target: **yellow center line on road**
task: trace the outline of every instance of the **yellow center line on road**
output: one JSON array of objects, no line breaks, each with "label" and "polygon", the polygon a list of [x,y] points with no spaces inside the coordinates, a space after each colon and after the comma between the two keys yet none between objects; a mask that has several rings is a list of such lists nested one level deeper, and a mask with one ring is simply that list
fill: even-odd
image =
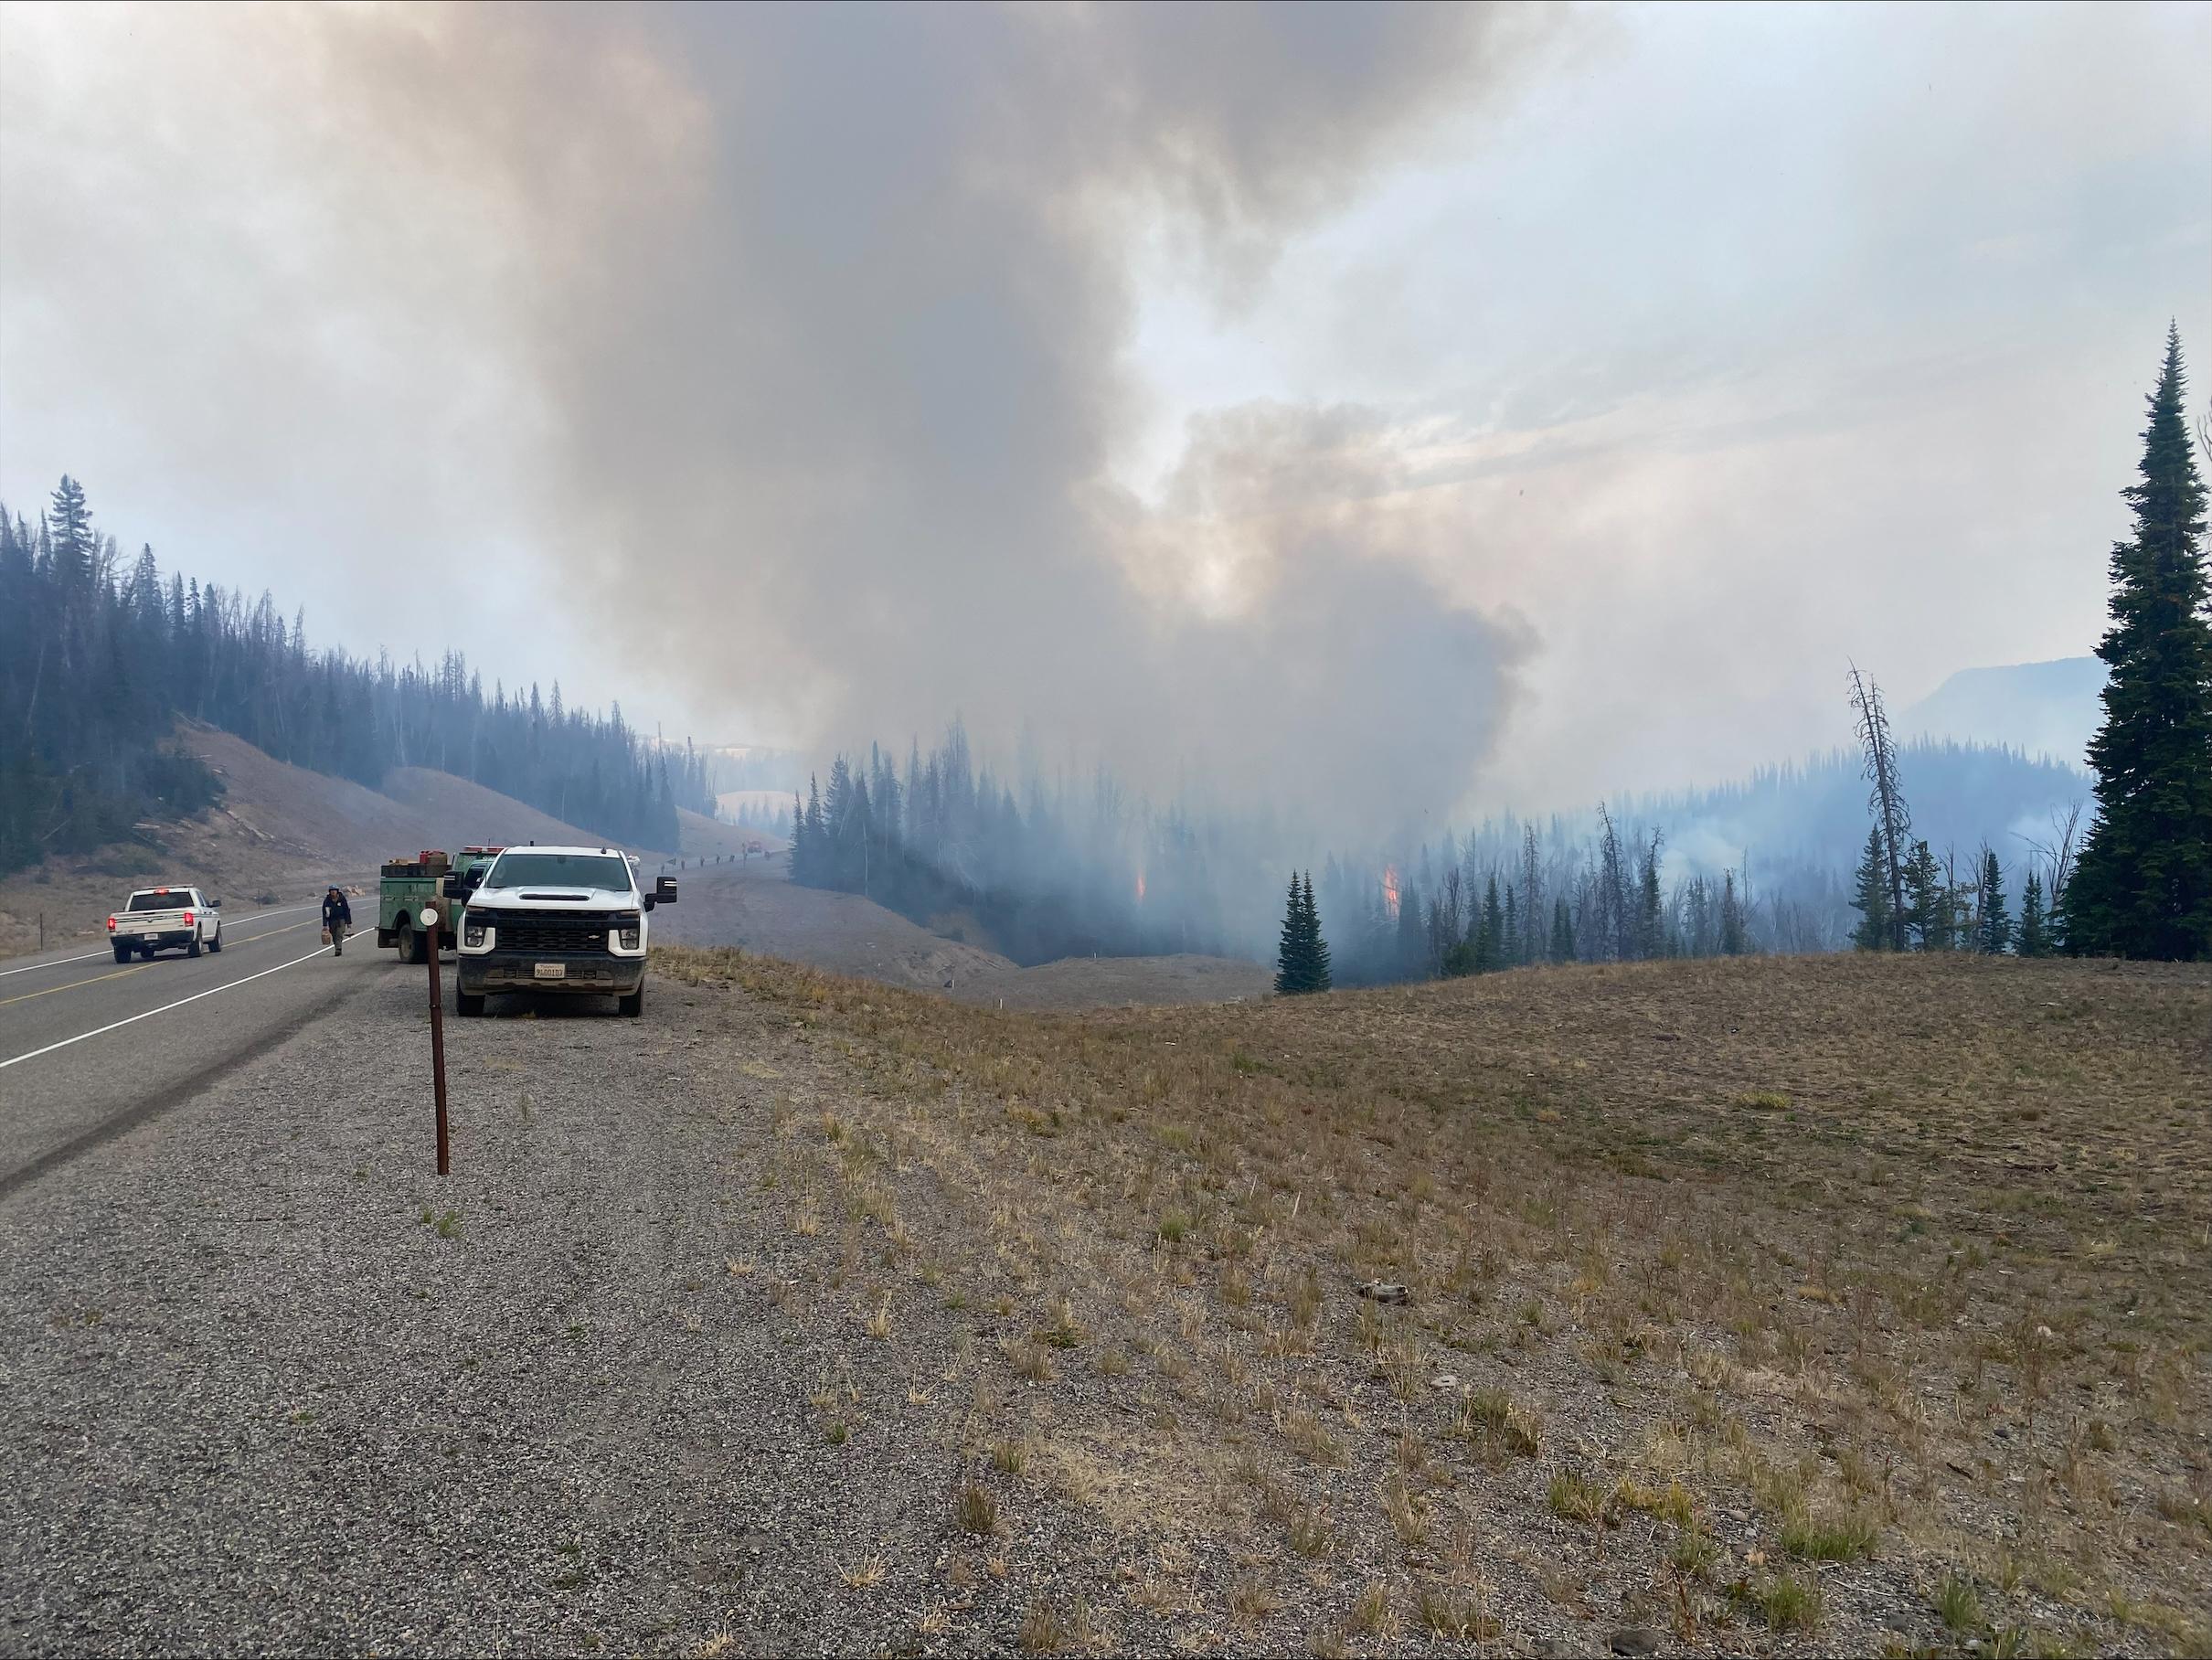
[{"label": "yellow center line on road", "polygon": [[[0,1007],[71,990],[143,972],[154,966],[154,963],[146,962],[134,966],[89,977],[75,982],[0,1000]],[[250,943],[304,927],[319,925],[319,918],[268,931],[233,942],[225,941],[225,949]]]},{"label": "yellow center line on road", "polygon": [[314,951],[230,982],[227,982],[167,1004],[10,1058],[0,1061],[1,1070],[178,1008],[263,978],[331,952],[332,947],[319,946]]},{"label": "yellow center line on road", "polygon": [[150,962],[135,966],[90,977],[64,985],[48,988],[0,1000],[0,1007],[59,993],[76,989],[97,983],[144,972],[154,965]]},{"label": "yellow center line on road", "polygon": [[[109,948],[103,947],[101,951],[1,969],[0,978],[90,961],[109,954]],[[286,914],[299,910],[315,908],[320,901],[309,901],[297,905],[277,907],[236,920],[241,925],[268,916]]]}]

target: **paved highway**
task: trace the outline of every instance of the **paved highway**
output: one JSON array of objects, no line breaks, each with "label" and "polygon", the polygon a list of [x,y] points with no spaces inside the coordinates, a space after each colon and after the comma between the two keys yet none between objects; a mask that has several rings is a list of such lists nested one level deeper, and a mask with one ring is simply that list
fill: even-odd
[{"label": "paved highway", "polygon": [[0,963],[0,1196],[197,1091],[311,1021],[324,1017],[398,966],[393,954],[377,952],[372,926],[343,958],[319,944],[319,901],[310,900],[224,916],[223,952],[192,959],[172,952],[145,963],[117,963],[106,945],[88,952],[81,943]]}]

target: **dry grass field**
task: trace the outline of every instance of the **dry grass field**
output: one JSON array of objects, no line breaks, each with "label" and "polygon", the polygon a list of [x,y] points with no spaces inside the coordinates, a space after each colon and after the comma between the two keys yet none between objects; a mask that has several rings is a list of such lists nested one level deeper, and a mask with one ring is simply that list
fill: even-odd
[{"label": "dry grass field", "polygon": [[1116,1595],[1076,1597],[1040,1582],[1020,1640],[1033,1653],[1157,1644],[1291,1653],[1675,1651],[2030,1655],[2205,1652],[2212,1641],[2212,974],[2129,965],[1843,957],[1544,970],[1441,985],[1231,1006],[1044,1016],[971,1007],[727,952],[664,951],[664,970],[764,1004],[852,1087],[840,1101],[793,1101],[781,1129],[794,1225],[880,1231],[881,1256],[853,1247],[855,1309],[888,1331],[914,1298],[973,1314],[984,1353],[948,1526],[987,1538],[1026,1504],[1073,1508],[1114,1541]]}]

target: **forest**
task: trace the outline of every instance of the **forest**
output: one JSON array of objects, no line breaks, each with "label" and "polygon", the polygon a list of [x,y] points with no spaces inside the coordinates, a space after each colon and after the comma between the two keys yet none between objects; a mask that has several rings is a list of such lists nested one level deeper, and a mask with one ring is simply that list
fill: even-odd
[{"label": "forest", "polygon": [[[1420,839],[1404,832],[1363,850],[1314,848],[1313,896],[1338,986],[1387,983],[1538,963],[1847,949],[1855,936],[1853,867],[1866,825],[1857,758],[1838,751],[1759,773],[1750,783],[1526,820],[1509,814]],[[931,928],[978,924],[984,940],[1025,963],[1067,955],[1175,952],[1271,956],[1300,832],[1271,816],[1158,807],[1101,770],[1081,776],[1003,775],[975,755],[957,722],[929,752],[910,740],[904,766],[876,743],[856,761],[842,755],[766,827],[792,832],[793,880],[865,895]],[[1899,749],[1899,765],[1924,800],[1923,830],[1938,837],[1925,875],[1933,948],[1972,938],[1985,899],[1985,841],[2003,844],[2007,903],[2016,905],[2049,820],[2063,827],[2088,791],[2084,774],[1994,746],[1920,741]]]},{"label": "forest", "polygon": [[191,815],[219,799],[220,781],[174,740],[178,715],[225,729],[284,761],[377,787],[388,769],[413,765],[449,771],[616,841],[663,850],[678,846],[677,805],[712,811],[705,766],[692,751],[663,749],[625,726],[618,706],[605,716],[563,708],[559,691],[485,689],[457,651],[431,666],[358,659],[335,647],[310,647],[303,612],[287,621],[267,593],[256,600],[173,570],[165,577],[149,545],[126,560],[112,536],[99,531],[83,486],[66,475],[35,521],[0,504],[0,873],[128,838],[145,822]]}]

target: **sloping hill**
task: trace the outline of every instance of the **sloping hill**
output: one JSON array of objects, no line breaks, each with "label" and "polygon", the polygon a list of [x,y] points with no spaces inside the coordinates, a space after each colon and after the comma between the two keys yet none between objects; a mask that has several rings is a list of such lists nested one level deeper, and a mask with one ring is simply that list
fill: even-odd
[{"label": "sloping hill", "polygon": [[268,894],[289,899],[307,897],[331,881],[366,891],[380,861],[398,853],[483,841],[592,841],[590,834],[468,781],[424,769],[400,769],[388,775],[384,792],[289,765],[224,731],[180,721],[177,739],[213,769],[225,785],[225,800],[197,820],[146,825],[142,841],[49,861],[0,881],[0,955],[37,947],[42,916],[48,943],[104,931],[104,919],[130,888],[161,880],[194,883],[241,908]]},{"label": "sloping hill", "polygon": [[409,846],[452,848],[474,843],[504,844],[523,842],[590,844],[604,838],[468,780],[431,769],[403,768],[388,771],[383,782],[383,795],[404,809],[409,819],[428,837]]},{"label": "sloping hill", "polygon": [[918,989],[949,990],[1020,972],[1009,959],[976,947],[945,940],[860,896],[797,886],[786,880],[784,861],[780,858],[709,866],[682,884],[680,905],[654,918],[655,942],[738,946],[747,951],[803,962],[827,970]]},{"label": "sloping hill", "polygon": [[754,830],[743,830],[680,806],[677,810],[681,844],[678,854],[686,858],[742,858],[746,843],[759,840],[769,854],[782,852],[785,844],[779,838]]},{"label": "sloping hill", "polygon": [[2100,695],[2107,678],[2106,666],[2093,655],[2035,663],[1969,669],[1954,673],[1933,692],[1904,710],[1896,724],[1900,737],[1928,736],[2007,745],[2033,757],[2047,754],[2077,767],[2082,766],[2087,744],[2102,716]]},{"label": "sloping hill", "polygon": [[1257,963],[1190,955],[1136,958],[1069,958],[1025,969],[1000,953],[938,935],[860,896],[794,885],[788,881],[783,859],[707,866],[686,876],[677,909],[655,915],[655,942],[708,947],[728,945],[833,972],[941,994],[980,1006],[1033,1009],[1069,1009],[1245,1000],[1267,995],[1272,983],[1269,970]]}]

